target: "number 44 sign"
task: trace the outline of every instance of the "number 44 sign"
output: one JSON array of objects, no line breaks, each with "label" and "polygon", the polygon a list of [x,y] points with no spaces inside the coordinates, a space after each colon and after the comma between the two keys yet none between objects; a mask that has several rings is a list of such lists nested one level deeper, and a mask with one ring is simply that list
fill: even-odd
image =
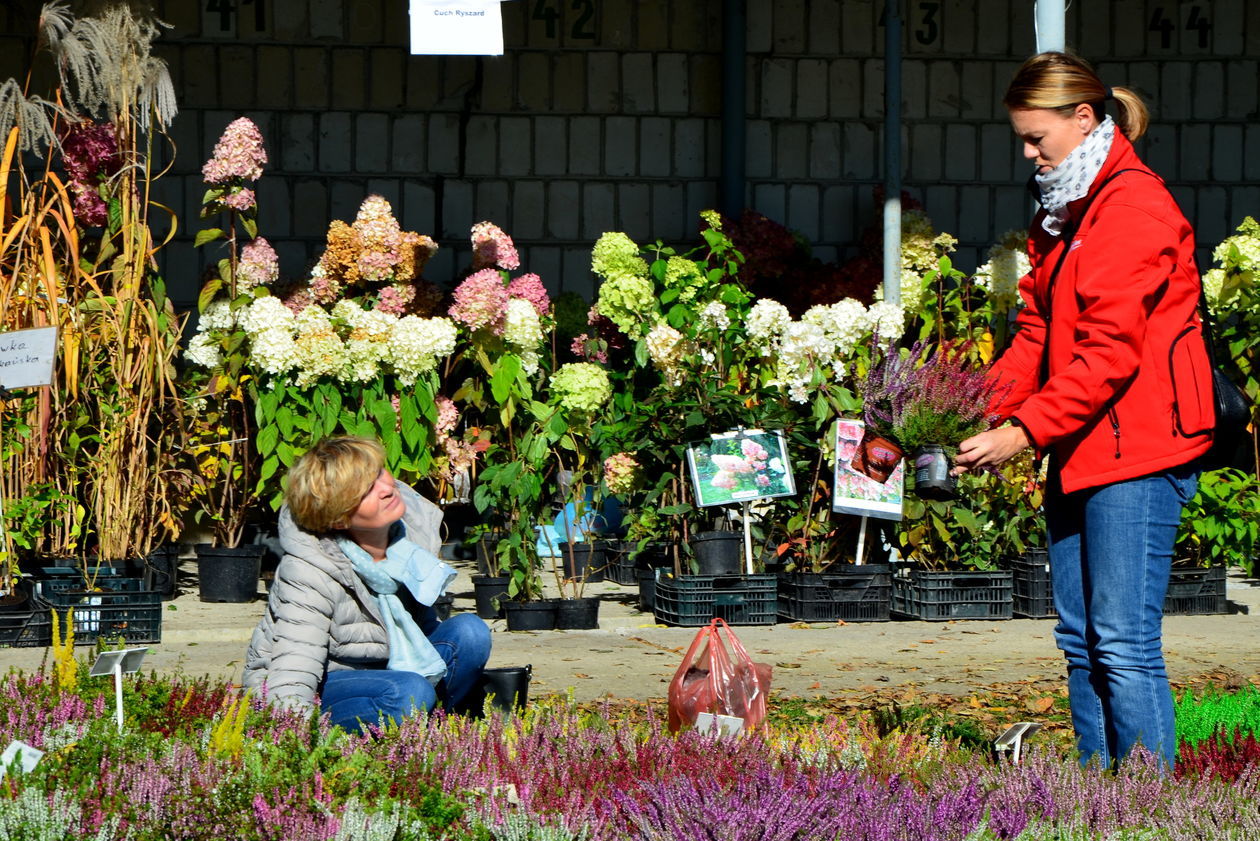
[{"label": "number 44 sign", "polygon": [[504,51],[500,0],[410,0],[410,52],[414,55],[502,55]]}]

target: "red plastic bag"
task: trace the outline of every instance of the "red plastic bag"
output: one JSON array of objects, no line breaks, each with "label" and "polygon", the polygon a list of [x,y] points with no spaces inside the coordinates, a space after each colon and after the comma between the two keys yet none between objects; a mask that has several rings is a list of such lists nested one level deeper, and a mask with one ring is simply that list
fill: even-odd
[{"label": "red plastic bag", "polygon": [[[728,625],[721,618],[716,618],[698,632],[671,683],[668,694],[670,731],[676,731],[685,726],[694,726],[698,714],[704,712],[742,718],[746,728],[753,728],[765,719],[772,669],[769,664],[754,662]],[[720,634],[724,628],[726,635],[725,642]]]}]

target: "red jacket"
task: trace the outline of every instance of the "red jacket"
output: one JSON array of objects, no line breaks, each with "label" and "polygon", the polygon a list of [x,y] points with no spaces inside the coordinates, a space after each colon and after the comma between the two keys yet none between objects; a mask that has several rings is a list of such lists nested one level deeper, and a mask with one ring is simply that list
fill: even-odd
[{"label": "red jacket", "polygon": [[[1051,449],[1060,467],[1063,490],[1069,492],[1134,478],[1187,463],[1209,449],[1214,419],[1211,375],[1197,309],[1201,283],[1193,259],[1194,233],[1162,182],[1141,163],[1129,141],[1117,132],[1110,152],[1090,191],[1096,198],[1080,219],[1084,199],[1071,203],[1069,227],[1080,224],[1070,244],[1042,229],[1043,210],[1032,222],[1028,247],[1033,270],[1019,282],[1026,306],[1016,319],[1017,331],[1009,349],[996,361],[991,375],[1012,388],[994,408],[1000,418],[1012,417],[1022,424],[1038,449]],[[1050,292],[1048,279],[1064,247],[1070,249]],[[1097,192],[1110,174],[1129,167],[1143,172],[1123,172]],[[1047,379],[1042,383],[1043,352],[1047,354]]]}]

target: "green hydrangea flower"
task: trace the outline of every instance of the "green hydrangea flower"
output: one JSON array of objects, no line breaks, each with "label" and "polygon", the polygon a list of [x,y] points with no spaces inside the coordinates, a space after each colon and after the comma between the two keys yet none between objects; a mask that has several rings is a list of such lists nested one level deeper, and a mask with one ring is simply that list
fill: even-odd
[{"label": "green hydrangea flower", "polygon": [[586,414],[592,414],[604,407],[611,397],[611,384],[605,369],[593,363],[580,362],[563,364],[549,379],[553,395],[560,406],[568,411]]},{"label": "green hydrangea flower", "polygon": [[636,339],[642,336],[644,322],[655,323],[659,310],[659,305],[653,284],[648,278],[631,274],[612,275],[601,285],[596,308],[599,314],[609,319],[625,334]]},{"label": "green hydrangea flower", "polygon": [[605,278],[623,275],[633,275],[642,276],[647,274],[648,266],[641,256],[639,246],[625,234],[620,232],[607,232],[602,235],[596,243],[592,251],[592,271]]}]

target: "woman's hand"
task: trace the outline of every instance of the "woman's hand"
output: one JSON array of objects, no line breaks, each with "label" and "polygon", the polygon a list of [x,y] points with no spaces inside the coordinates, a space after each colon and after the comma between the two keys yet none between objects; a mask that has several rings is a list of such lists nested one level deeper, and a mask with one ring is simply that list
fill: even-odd
[{"label": "woman's hand", "polygon": [[986,467],[995,467],[1005,462],[1032,444],[1022,426],[1012,425],[982,432],[961,442],[952,475],[958,475]]}]

